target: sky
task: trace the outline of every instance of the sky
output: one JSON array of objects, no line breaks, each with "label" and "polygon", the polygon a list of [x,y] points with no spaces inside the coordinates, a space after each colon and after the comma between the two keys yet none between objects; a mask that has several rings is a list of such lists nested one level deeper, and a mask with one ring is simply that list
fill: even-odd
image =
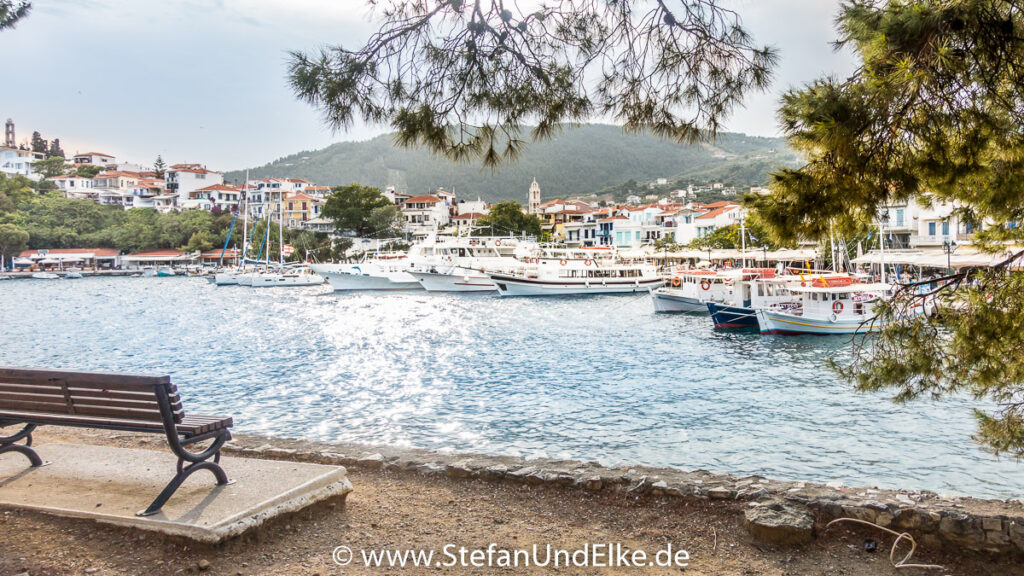
[{"label": "sky", "polygon": [[[318,149],[338,141],[363,140],[387,131],[387,126],[359,125],[345,132],[333,132],[323,124],[318,111],[296,99],[286,82],[288,52],[312,50],[325,45],[359,46],[375,28],[367,2],[356,0],[33,0],[33,12],[13,30],[0,32],[0,121],[14,119],[19,143],[38,130],[47,140],[58,136],[66,153],[93,151],[116,155],[119,160],[150,165],[159,153],[167,163],[198,162],[216,170],[230,170],[261,165],[298,151]],[[835,53],[829,44],[837,37],[832,23],[840,0],[726,0],[737,9],[758,44],[774,45],[781,53],[773,87],[768,93],[751,95],[726,124],[728,130],[763,136],[779,135],[775,111],[781,94],[823,75],[847,76],[855,67],[850,53]]]}]

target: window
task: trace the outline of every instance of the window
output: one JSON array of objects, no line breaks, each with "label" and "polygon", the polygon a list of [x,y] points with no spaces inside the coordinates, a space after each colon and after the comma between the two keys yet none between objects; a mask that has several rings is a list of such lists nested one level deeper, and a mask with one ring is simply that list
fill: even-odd
[{"label": "window", "polygon": [[944,220],[942,223],[942,233],[944,236],[948,236],[950,231],[949,222],[948,220]]},{"label": "window", "polygon": [[934,222],[929,222],[928,225],[928,235],[931,236],[935,236],[936,234],[936,223]]},{"label": "window", "polygon": [[896,209],[896,226],[900,226],[900,227],[904,225],[904,209]]}]

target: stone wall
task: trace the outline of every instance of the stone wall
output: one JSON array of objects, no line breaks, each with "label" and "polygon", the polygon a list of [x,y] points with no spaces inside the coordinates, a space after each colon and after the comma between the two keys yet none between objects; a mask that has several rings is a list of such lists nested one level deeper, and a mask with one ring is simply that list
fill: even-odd
[{"label": "stone wall", "polygon": [[[670,498],[677,497],[748,501],[748,525],[765,511],[785,509],[793,519],[780,541],[797,542],[810,537],[830,520],[843,517],[861,519],[901,532],[906,531],[922,545],[950,547],[1001,554],[1024,554],[1024,502],[1017,500],[987,500],[937,494],[929,491],[885,490],[874,488],[849,488],[836,483],[825,484],[771,480],[758,476],[738,477],[707,472],[645,467],[611,468],[592,462],[540,459],[525,460],[517,457],[470,454],[446,454],[422,450],[240,435],[224,449],[234,454],[342,465],[355,468],[384,469],[455,478],[475,478],[594,491],[613,490]],[[813,527],[802,525],[800,518],[813,516]],[[771,537],[751,527],[756,537]]]}]

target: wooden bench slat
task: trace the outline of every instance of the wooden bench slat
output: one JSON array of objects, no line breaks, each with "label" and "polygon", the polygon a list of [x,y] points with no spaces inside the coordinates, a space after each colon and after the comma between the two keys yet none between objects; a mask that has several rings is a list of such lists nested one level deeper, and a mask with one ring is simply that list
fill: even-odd
[{"label": "wooden bench slat", "polygon": [[[130,394],[141,394],[152,395],[157,386],[130,386],[126,384],[112,383],[87,383],[68,381],[67,386],[72,389],[79,390],[83,392],[96,392]],[[54,380],[40,381],[33,381],[26,379],[19,381],[13,381],[13,379],[0,379],[0,389],[7,389],[14,390],[23,388],[46,389],[63,389],[63,382]],[[177,387],[172,384],[164,385],[170,394],[177,394]]]},{"label": "wooden bench slat", "polygon": [[136,387],[147,386],[153,386],[170,383],[170,377],[166,375],[151,375],[99,372],[47,370],[26,369],[0,366],[0,381],[8,381],[12,379],[24,379],[32,381],[44,381],[50,379],[57,379],[77,382],[85,384],[101,384],[124,385]]},{"label": "wooden bench slat", "polygon": [[[101,390],[103,389],[71,387],[67,389],[76,397],[105,398],[125,400],[155,401],[154,391],[149,390],[139,391]],[[0,392],[52,394],[63,395],[64,388],[58,385],[33,385],[7,384],[0,382]],[[174,398],[179,395],[175,392],[169,395]]]},{"label": "wooden bench slat", "polygon": [[[153,394],[143,397],[133,397],[133,399],[116,399],[103,397],[71,395],[73,405],[94,405],[99,406],[106,405],[115,407],[159,410],[159,406]],[[34,393],[12,392],[0,390],[0,407],[4,406],[5,401],[9,400],[18,401],[31,401],[65,403],[67,398],[58,392],[50,393]],[[178,401],[171,404],[172,411],[179,412],[183,410],[182,403]]]},{"label": "wooden bench slat", "polygon": [[155,422],[163,422],[163,417],[159,411],[151,410],[140,410],[124,408],[116,408],[104,406],[76,405],[73,412],[65,404],[21,401],[5,401],[0,408],[3,412],[12,411],[27,411],[51,414],[62,414],[70,416],[85,415],[101,418],[125,419]]},{"label": "wooden bench slat", "polygon": [[[77,425],[89,427],[112,429],[125,429],[160,432],[164,430],[162,423],[158,422],[120,418],[103,418],[86,415],[72,415],[56,413],[43,413],[23,411],[0,410],[0,421],[22,422],[27,423],[63,425]],[[183,435],[195,435],[215,430],[233,427],[233,418],[203,417],[205,421],[199,422],[191,420],[193,416],[185,416],[182,422],[176,425],[178,432]]]}]

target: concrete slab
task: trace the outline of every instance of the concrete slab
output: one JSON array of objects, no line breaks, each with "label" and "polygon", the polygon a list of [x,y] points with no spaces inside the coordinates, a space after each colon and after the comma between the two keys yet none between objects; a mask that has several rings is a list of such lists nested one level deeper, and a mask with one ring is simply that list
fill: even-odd
[{"label": "concrete slab", "polygon": [[0,507],[27,509],[61,516],[92,519],[101,522],[180,536],[206,543],[216,543],[241,534],[279,515],[300,510],[318,501],[347,494],[352,488],[343,467],[307,463],[224,457],[220,464],[235,483],[217,487],[211,473],[202,470],[191,476],[157,515],[139,518],[134,513],[147,507],[175,474],[176,458],[168,451],[154,451],[87,445],[47,444],[34,447],[42,458],[52,464],[39,468],[29,468],[26,457],[15,453],[0,455]]}]

